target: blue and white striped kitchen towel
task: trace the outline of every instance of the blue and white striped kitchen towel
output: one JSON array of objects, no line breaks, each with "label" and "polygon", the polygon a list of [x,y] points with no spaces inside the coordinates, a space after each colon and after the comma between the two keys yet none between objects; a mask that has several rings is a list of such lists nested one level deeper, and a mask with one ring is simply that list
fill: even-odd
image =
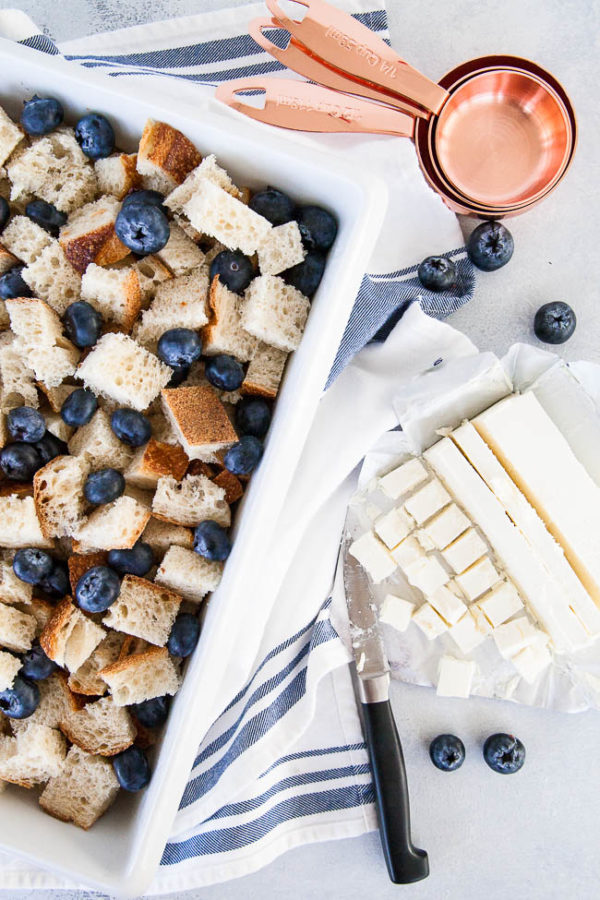
[{"label": "blue and white striped kitchen towel", "polygon": [[[287,520],[277,531],[286,541],[275,549],[279,595],[251,677],[213,725],[199,749],[172,834],[150,893],[157,894],[206,885],[256,871],[290,848],[304,843],[358,835],[375,827],[372,786],[347,663],[349,656],[343,640],[344,612],[331,603],[332,580],[346,502],[354,486],[353,469],[378,435],[394,424],[388,382],[412,376],[432,365],[431,347],[438,356],[467,352],[447,327],[422,313],[441,319],[468,301],[474,292],[474,273],[465,253],[457,220],[423,181],[411,142],[382,136],[334,135],[297,135],[302,142],[344,152],[383,176],[390,189],[389,209],[379,244],[365,275],[331,373],[330,380],[286,507]],[[191,93],[195,100],[211,95],[220,81],[246,76],[286,71],[246,35],[247,21],[266,12],[262,3],[136,27],[55,45],[20,10],[0,10],[0,34],[48,53],[61,53],[75,64],[98,69],[109,76],[145,83],[152,77],[152,93],[169,95],[177,78],[177,92]],[[451,293],[435,294],[422,290],[415,273],[419,260],[433,253],[451,256],[458,264],[460,283]],[[2,888],[55,888],[68,885],[28,865],[0,856]],[[387,37],[385,10],[372,8],[373,0],[337,1],[381,36]],[[371,344],[348,366],[350,359],[373,338],[382,341],[407,308],[407,314],[385,343]],[[324,467],[322,449],[328,442],[344,450]],[[369,398],[362,421],[356,421],[357,390]]]}]

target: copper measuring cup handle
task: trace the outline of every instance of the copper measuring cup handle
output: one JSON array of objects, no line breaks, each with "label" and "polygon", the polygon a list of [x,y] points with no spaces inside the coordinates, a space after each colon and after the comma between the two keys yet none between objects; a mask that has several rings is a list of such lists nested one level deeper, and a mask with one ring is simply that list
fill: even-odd
[{"label": "copper measuring cup handle", "polygon": [[[261,122],[294,130],[325,133],[333,132],[350,133],[387,134],[412,138],[414,133],[414,118],[399,111],[311,83],[281,78],[258,77],[240,79],[222,83],[217,89],[214,97],[231,108]],[[238,94],[250,91],[264,91],[264,108],[247,104]]]},{"label": "copper measuring cup handle", "polygon": [[293,0],[299,5],[306,8],[306,14],[300,22],[294,21],[281,8],[278,0],[266,0],[266,4],[273,17],[288,30],[290,34],[322,62],[370,85],[400,95],[428,112],[438,113],[448,96],[446,91],[403,60],[381,39],[366,26],[354,19],[351,15],[336,8],[322,0]]},{"label": "copper measuring cup handle", "polygon": [[276,45],[264,34],[264,30],[285,29],[277,20],[265,17],[260,17],[251,21],[248,27],[248,32],[255,42],[281,63],[289,69],[321,85],[343,92],[357,95],[382,102],[413,115],[428,117],[428,112],[415,107],[413,103],[380,88],[372,88],[362,81],[336,69],[312,55],[309,50],[291,36],[287,46],[283,48]]}]

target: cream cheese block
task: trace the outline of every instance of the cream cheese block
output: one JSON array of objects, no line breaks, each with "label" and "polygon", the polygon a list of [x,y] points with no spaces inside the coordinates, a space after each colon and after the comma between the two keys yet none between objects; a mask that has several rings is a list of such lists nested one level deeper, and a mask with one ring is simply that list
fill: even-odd
[{"label": "cream cheese block", "polygon": [[515,655],[528,646],[537,642],[543,645],[547,642],[547,637],[528,620],[526,616],[521,616],[494,629],[492,637],[501,655],[505,658],[509,658]]},{"label": "cream cheese block", "polygon": [[515,587],[510,581],[505,581],[495,586],[479,601],[478,605],[490,623],[494,628],[504,623],[512,616],[523,608],[523,604]]},{"label": "cream cheese block", "polygon": [[485,640],[486,634],[480,630],[474,617],[469,609],[449,630],[449,633],[463,654],[467,654],[471,652]]},{"label": "cream cheese block", "polygon": [[398,566],[385,547],[372,532],[367,532],[350,545],[348,552],[355,557],[371,578],[374,583],[378,583],[392,574]]},{"label": "cream cheese block", "polygon": [[441,550],[446,547],[456,538],[464,532],[471,524],[468,519],[454,503],[452,503],[432,518],[421,530],[429,539],[433,547]]},{"label": "cream cheese block", "polygon": [[394,508],[387,513],[377,519],[374,524],[374,530],[377,535],[386,545],[390,549],[396,547],[402,540],[408,536],[412,528],[411,521],[401,508]]},{"label": "cream cheese block", "polygon": [[512,658],[511,661],[524,680],[531,684],[536,680],[539,676],[552,662],[552,658],[547,648],[542,643],[535,643],[526,647]]},{"label": "cream cheese block", "polygon": [[404,632],[408,627],[415,609],[415,604],[395,595],[387,594],[382,603],[379,615],[379,622],[389,625],[400,632]]},{"label": "cream cheese block", "polygon": [[532,391],[519,395],[514,395],[496,404],[473,420],[473,425],[535,509],[551,533],[563,548],[568,561],[591,596],[600,605],[600,488],[577,459],[565,438],[540,404]]},{"label": "cream cheese block", "polygon": [[451,497],[442,485],[437,479],[434,479],[427,484],[407,499],[404,505],[405,509],[417,524],[421,525],[450,502]]},{"label": "cream cheese block", "polygon": [[432,595],[438,588],[447,583],[449,579],[449,575],[439,561],[434,557],[425,555],[402,568],[409,582],[420,590],[427,596]]},{"label": "cream cheese block", "polygon": [[470,528],[456,539],[448,546],[442,550],[442,556],[454,572],[458,574],[463,572],[470,566],[487,554],[488,547],[474,528]]},{"label": "cream cheese block", "polygon": [[427,600],[449,625],[454,625],[463,615],[466,611],[466,607],[462,600],[447,587],[443,585],[438,588],[430,595],[429,594]]},{"label": "cream cheese block", "polygon": [[468,698],[471,692],[472,684],[477,668],[475,661],[458,659],[447,655],[440,660],[437,690],[438,696],[449,697]]},{"label": "cream cheese block", "polygon": [[486,592],[500,580],[500,574],[491,561],[489,557],[485,556],[477,562],[472,565],[460,574],[455,576],[455,580],[466,597],[470,601],[474,601]]},{"label": "cream cheese block", "polygon": [[521,595],[550,636],[558,651],[576,650],[589,644],[590,637],[569,606],[561,586],[550,575],[521,533],[506,514],[504,508],[450,438],[446,437],[424,452],[424,457],[457,500],[471,520],[476,522],[494,551],[497,560],[514,583]]},{"label": "cream cheese block", "polygon": [[395,500],[417,487],[420,484],[427,480],[428,476],[427,470],[423,464],[419,459],[415,458],[403,464],[380,478],[379,482],[379,486],[384,493]]},{"label": "cream cheese block", "polygon": [[391,552],[391,556],[400,567],[404,570],[409,565],[425,556],[425,552],[421,545],[413,536],[409,536],[402,541]]},{"label": "cream cheese block", "polygon": [[447,631],[448,627],[446,623],[429,603],[423,603],[412,616],[412,620],[430,641]]}]

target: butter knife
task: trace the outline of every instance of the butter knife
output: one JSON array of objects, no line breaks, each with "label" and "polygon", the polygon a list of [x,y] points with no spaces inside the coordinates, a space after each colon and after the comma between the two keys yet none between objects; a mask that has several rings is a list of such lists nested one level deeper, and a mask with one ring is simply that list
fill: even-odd
[{"label": "butter knife", "polygon": [[402,749],[389,698],[390,673],[368,577],[357,560],[347,552],[352,541],[347,517],[343,542],[343,577],[350,622],[352,644],[358,679],[358,691],[363,714],[365,736],[371,764],[382,845],[390,878],[393,883],[406,884],[425,879],[429,873],[428,853],[414,847],[411,838],[408,788]]}]

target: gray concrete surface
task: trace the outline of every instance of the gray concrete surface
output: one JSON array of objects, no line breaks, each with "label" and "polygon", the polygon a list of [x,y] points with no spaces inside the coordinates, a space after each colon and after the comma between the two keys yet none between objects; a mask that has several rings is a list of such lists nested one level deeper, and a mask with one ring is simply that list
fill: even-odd
[{"label": "gray concrete surface", "polygon": [[[255,875],[226,884],[174,896],[194,900],[244,900],[261,897],[276,900],[356,900],[365,896],[387,900],[402,894],[420,900],[501,900],[510,894],[525,900],[551,900],[567,897],[588,900],[597,897],[600,874],[597,833],[600,810],[597,769],[598,715],[566,716],[486,701],[442,701],[424,689],[394,685],[394,704],[404,743],[411,786],[415,840],[430,851],[432,874],[428,881],[409,888],[392,887],[387,880],[376,833],[352,840],[309,846],[292,851]],[[413,64],[435,79],[461,61],[495,51],[527,56],[550,68],[571,93],[580,121],[580,142],[575,162],[564,184],[545,203],[509,224],[517,245],[512,263],[499,273],[481,275],[475,300],[451,318],[452,324],[466,332],[481,348],[502,352],[514,341],[532,340],[532,314],[543,301],[566,298],[575,308],[580,324],[574,337],[561,351],[566,358],[600,360],[600,281],[598,277],[600,166],[600,115],[596,94],[600,3],[577,0],[474,0],[387,0],[393,45]],[[233,4],[232,0],[128,0],[22,0],[19,6],[58,40]],[[528,748],[528,765],[515,779],[503,779],[487,771],[481,759],[480,746],[486,735],[499,729],[517,732]],[[467,745],[468,761],[458,774],[446,776],[434,771],[426,756],[426,744],[434,734],[450,730],[460,733]],[[10,892],[10,900],[40,899],[40,892]],[[81,900],[88,895],[52,894],[58,900]]]}]

